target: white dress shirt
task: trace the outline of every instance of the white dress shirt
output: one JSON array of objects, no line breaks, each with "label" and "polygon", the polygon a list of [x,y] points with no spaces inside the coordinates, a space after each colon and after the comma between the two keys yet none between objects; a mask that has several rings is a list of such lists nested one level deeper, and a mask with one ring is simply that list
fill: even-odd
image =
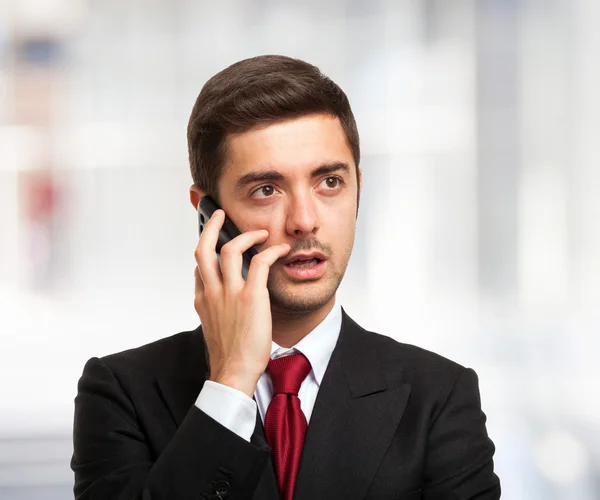
[{"label": "white dress shirt", "polygon": [[[240,391],[213,381],[206,381],[195,403],[197,407],[218,422],[249,442],[254,431],[257,407],[263,422],[273,394],[271,376],[265,371],[259,380],[254,394],[255,400]],[[301,409],[309,422],[313,410],[319,388],[340,333],[342,318],[341,306],[336,302],[332,309],[322,322],[294,346],[290,348],[284,348],[273,342],[270,357],[274,359],[298,352],[302,353],[310,362],[311,370],[301,385],[298,395],[301,403]]]}]

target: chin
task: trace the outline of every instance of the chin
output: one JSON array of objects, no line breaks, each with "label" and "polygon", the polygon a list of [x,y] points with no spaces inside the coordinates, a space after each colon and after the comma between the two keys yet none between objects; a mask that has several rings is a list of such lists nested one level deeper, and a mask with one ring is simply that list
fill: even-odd
[{"label": "chin", "polygon": [[294,283],[282,283],[277,281],[272,283],[268,286],[272,309],[277,312],[292,315],[304,315],[319,310],[330,302],[335,295],[341,279],[334,281],[330,280],[320,280],[316,282]]}]

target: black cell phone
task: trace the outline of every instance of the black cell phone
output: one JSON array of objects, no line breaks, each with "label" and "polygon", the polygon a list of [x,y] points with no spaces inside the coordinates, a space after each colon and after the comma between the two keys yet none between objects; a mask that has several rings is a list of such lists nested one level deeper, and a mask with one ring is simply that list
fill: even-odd
[{"label": "black cell phone", "polygon": [[[204,196],[200,201],[198,205],[198,212],[199,234],[202,234],[205,224],[216,210],[221,208],[211,196]],[[241,233],[232,221],[226,216],[223,226],[220,231],[216,248],[216,252],[220,255],[221,248],[226,243],[230,241]],[[258,252],[253,246],[242,254],[243,259],[242,270],[242,276],[246,280],[251,260]]]}]

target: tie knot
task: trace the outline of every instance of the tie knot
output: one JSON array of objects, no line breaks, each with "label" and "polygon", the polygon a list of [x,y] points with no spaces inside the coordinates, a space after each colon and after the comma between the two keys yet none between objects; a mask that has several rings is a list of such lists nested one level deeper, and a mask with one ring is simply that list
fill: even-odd
[{"label": "tie knot", "polygon": [[287,394],[298,395],[301,384],[311,370],[311,365],[307,358],[301,353],[299,353],[270,360],[267,367],[267,370],[271,377],[273,385],[273,395],[280,394]]}]

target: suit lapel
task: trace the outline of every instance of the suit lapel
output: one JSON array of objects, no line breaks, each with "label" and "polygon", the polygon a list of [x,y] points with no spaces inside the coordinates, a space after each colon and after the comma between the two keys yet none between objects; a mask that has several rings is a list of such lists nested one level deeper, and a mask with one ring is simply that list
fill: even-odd
[{"label": "suit lapel", "polygon": [[181,353],[181,358],[177,362],[175,371],[158,377],[157,381],[158,391],[169,410],[177,427],[179,426],[196,400],[209,374],[208,361],[201,326],[195,332],[191,344],[186,351]]},{"label": "suit lapel", "polygon": [[399,370],[395,373],[386,373],[368,333],[347,316],[344,311],[341,333],[321,385],[306,435],[294,500],[310,500],[316,498],[343,498],[347,500],[365,497],[379,464],[387,449],[402,416],[410,391],[410,385],[401,383]]},{"label": "suit lapel", "polygon": [[[270,458],[261,477],[253,495],[253,499],[258,500],[275,499],[279,498],[279,490],[274,470],[273,462]],[[252,443],[262,448],[269,447],[266,441],[263,424],[258,409],[254,432],[251,438]]]}]

